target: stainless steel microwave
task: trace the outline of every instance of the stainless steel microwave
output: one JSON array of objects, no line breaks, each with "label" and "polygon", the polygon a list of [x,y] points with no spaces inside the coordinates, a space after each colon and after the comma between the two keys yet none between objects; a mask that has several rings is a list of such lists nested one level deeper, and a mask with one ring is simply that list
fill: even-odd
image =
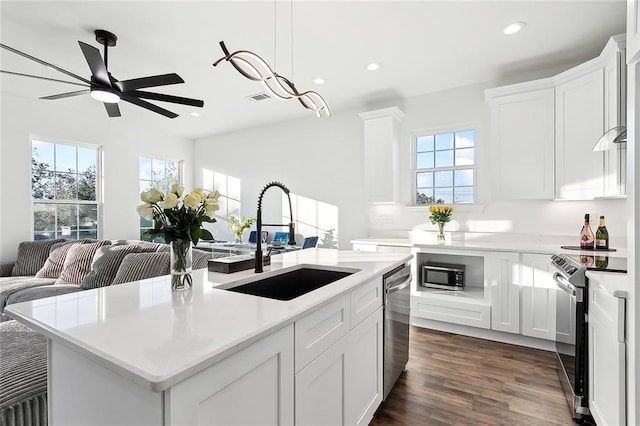
[{"label": "stainless steel microwave", "polygon": [[440,263],[425,263],[422,268],[422,279],[420,285],[423,287],[433,288],[449,290],[464,290],[464,285],[465,265]]}]

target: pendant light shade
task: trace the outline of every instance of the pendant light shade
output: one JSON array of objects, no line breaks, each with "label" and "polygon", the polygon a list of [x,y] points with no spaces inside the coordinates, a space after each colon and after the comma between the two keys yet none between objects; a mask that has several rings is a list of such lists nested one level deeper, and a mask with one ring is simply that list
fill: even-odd
[{"label": "pendant light shade", "polygon": [[593,151],[601,151],[612,150],[616,148],[618,144],[627,143],[627,130],[626,126],[617,126],[604,133],[599,139],[594,146]]}]

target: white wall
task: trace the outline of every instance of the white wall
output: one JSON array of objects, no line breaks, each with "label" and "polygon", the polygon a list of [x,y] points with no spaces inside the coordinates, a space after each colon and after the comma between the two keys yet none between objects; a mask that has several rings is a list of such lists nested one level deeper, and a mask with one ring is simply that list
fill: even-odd
[{"label": "white wall", "polygon": [[[341,248],[350,248],[350,240],[367,234],[366,217],[366,206],[363,193],[362,123],[355,110],[335,113],[332,117],[319,119],[311,112],[303,119],[211,137],[195,141],[194,164],[196,172],[194,179],[196,185],[202,184],[202,169],[204,168],[241,179],[242,189],[242,216],[256,216],[258,195],[266,183],[275,180],[281,181],[295,194],[339,207],[339,239]],[[265,197],[263,204],[263,222],[281,221],[281,205],[277,188],[271,188]],[[214,225],[214,236],[227,239],[226,224],[221,221]],[[275,100],[263,102],[280,102]],[[270,233],[276,230],[271,228]]]},{"label": "white wall", "polygon": [[104,182],[103,239],[128,239],[139,238],[139,220],[135,207],[140,204],[138,188],[138,156],[144,154],[185,161],[185,185],[192,186],[193,165],[193,141],[186,139],[162,134],[133,127],[106,115],[98,114],[90,119],[75,120],[73,112],[51,103],[3,94],[1,102],[0,174],[0,222],[0,253],[2,260],[15,259],[18,243],[32,238],[32,210],[30,180],[31,137],[36,136],[48,141],[89,143],[102,146],[104,155]]}]

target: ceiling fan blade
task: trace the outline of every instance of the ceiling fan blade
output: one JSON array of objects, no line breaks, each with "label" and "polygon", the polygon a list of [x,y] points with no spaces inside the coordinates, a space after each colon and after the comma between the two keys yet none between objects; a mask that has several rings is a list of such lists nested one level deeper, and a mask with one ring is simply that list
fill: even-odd
[{"label": "ceiling fan blade", "polygon": [[126,92],[135,90],[141,88],[153,87],[160,86],[184,83],[184,80],[178,75],[174,73],[166,74],[120,81],[114,84],[120,88],[122,92]]},{"label": "ceiling fan blade", "polygon": [[198,107],[203,107],[204,103],[202,100],[193,99],[157,93],[148,92],[144,91],[130,91],[126,94],[135,96],[139,98],[149,99],[154,100],[174,103],[193,106]]},{"label": "ceiling fan blade", "polygon": [[86,84],[84,84],[62,80],[39,76],[27,74],[8,71],[2,70],[0,70],[0,73],[4,73],[5,74],[32,78],[63,83],[75,85],[83,87],[90,87]]},{"label": "ceiling fan blade", "polygon": [[90,88],[85,90],[76,91],[63,93],[60,94],[41,97],[38,99],[49,100],[54,100],[77,96],[85,94],[90,93]]},{"label": "ceiling fan blade", "polygon": [[139,99],[134,96],[132,96],[127,93],[122,93],[122,99],[126,101],[165,116],[169,118],[174,118],[178,116],[178,114],[176,114],[163,108],[157,106],[141,99]]},{"label": "ceiling fan blade", "polygon": [[111,83],[109,77],[107,69],[98,49],[81,41],[78,41],[81,49],[90,68],[95,81],[106,86],[111,87]]},{"label": "ceiling fan blade", "polygon": [[57,66],[42,60],[34,57],[4,44],[0,43],[0,47],[10,51],[31,60],[53,69],[60,72],[84,82],[85,83],[91,85],[91,81],[84,78],[75,74],[65,70]]},{"label": "ceiling fan blade", "polygon": [[107,102],[103,103],[107,111],[109,117],[120,117],[121,115],[119,107],[117,103],[105,103]]}]

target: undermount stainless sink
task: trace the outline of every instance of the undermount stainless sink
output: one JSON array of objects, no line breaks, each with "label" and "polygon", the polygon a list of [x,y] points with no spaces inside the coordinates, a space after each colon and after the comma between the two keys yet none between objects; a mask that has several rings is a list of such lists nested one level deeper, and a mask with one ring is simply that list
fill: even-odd
[{"label": "undermount stainless sink", "polygon": [[291,300],[298,297],[353,274],[355,272],[350,272],[303,267],[298,269],[264,278],[234,287],[226,288],[226,290],[236,292],[262,297],[286,301]]}]

